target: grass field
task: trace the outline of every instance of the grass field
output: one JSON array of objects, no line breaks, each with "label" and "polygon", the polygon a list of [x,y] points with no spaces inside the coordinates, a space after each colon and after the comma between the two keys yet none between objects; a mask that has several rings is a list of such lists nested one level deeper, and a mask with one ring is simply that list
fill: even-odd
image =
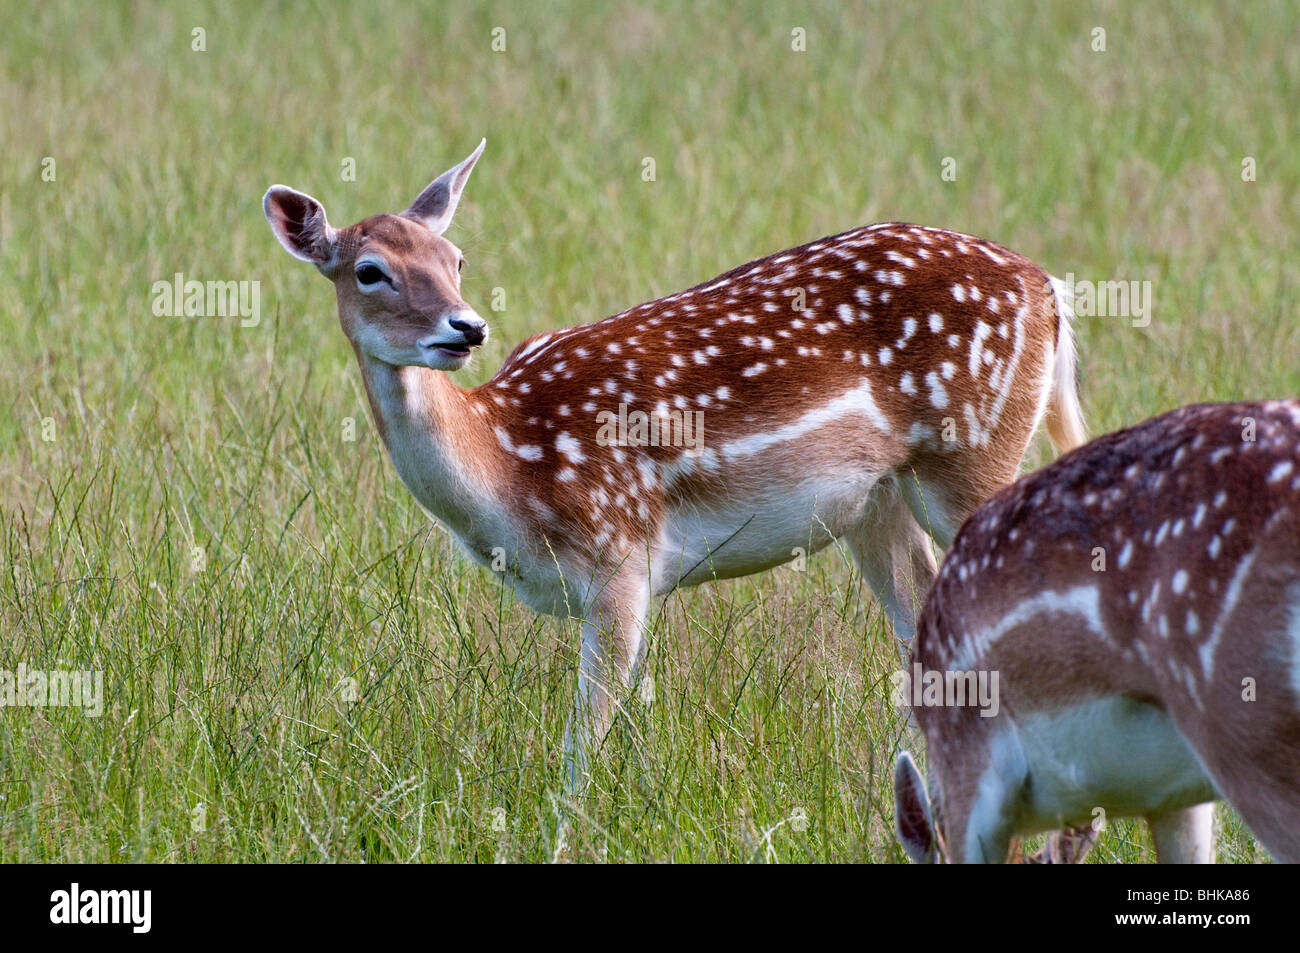
[{"label": "grass field", "polygon": [[[1095,433],[1195,400],[1300,395],[1300,152],[1300,12],[1293,3],[830,4],[440,4],[418,13],[401,4],[53,4],[7,15],[0,47],[0,339],[0,521],[0,668],[102,670],[104,710],[0,708],[0,861],[544,861],[554,857],[563,729],[576,682],[576,625],[537,618],[456,552],[400,484],[377,437],[329,285],[277,247],[259,205],[266,186],[281,181],[321,198],[337,225],[399,208],[486,135],[488,144],[449,237],[466,251],[465,297],[493,322],[493,339],[460,383],[480,383],[524,335],[609,314],[778,249],[870,221],[907,220],[979,233],[1079,280],[1151,280],[1154,311],[1146,328],[1119,317],[1079,320],[1083,405]],[[648,664],[654,685],[619,724],[571,826],[567,859],[617,861],[897,861],[888,766],[908,730],[885,690],[895,658],[879,612],[837,551],[808,565],[672,595],[656,619]],[[260,282],[260,319],[155,316],[153,282],[187,279]],[[1093,860],[1150,861],[1144,826],[1113,822]],[[1266,857],[1229,810],[1222,809],[1221,859],[1251,863]]]}]

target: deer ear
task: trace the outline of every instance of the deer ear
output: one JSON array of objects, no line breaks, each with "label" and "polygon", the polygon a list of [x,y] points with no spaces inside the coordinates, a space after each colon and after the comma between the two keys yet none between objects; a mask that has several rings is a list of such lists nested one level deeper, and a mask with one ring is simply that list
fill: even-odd
[{"label": "deer ear", "polygon": [[323,206],[315,198],[282,185],[274,185],[265,194],[263,204],[265,214],[274,234],[286,250],[296,258],[320,266],[328,264],[334,258],[337,242],[337,232],[329,225]]},{"label": "deer ear", "polygon": [[473,168],[485,148],[484,138],[469,157],[431,182],[402,215],[422,223],[436,234],[441,235],[450,226],[461,196]]},{"label": "deer ear", "polygon": [[897,756],[894,769],[896,831],[898,838],[909,858],[916,864],[935,863],[935,843],[929,799],[925,784],[911,756],[906,750]]}]

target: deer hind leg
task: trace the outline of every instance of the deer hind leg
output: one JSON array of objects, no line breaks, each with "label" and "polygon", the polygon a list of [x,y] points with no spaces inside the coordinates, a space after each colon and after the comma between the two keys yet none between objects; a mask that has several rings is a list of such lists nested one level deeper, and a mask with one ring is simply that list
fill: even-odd
[{"label": "deer hind leg", "polygon": [[1223,785],[1229,801],[1261,845],[1280,863],[1300,864],[1300,806],[1297,802],[1295,777],[1283,778],[1266,769],[1247,770],[1232,783]]},{"label": "deer hind leg", "polygon": [[885,479],[872,490],[865,516],[843,538],[859,570],[889,618],[905,660],[914,635],[916,619],[925,597],[937,574],[937,566],[930,539],[915,519],[896,483]]},{"label": "deer hind leg", "polygon": [[896,479],[899,493],[916,522],[943,550],[948,548],[964,520],[984,500],[976,493],[965,493],[954,502],[947,498],[952,494],[943,491],[939,482],[921,477],[911,469],[899,473]]},{"label": "deer hind leg", "polygon": [[[1259,842],[1277,861],[1300,864],[1300,708],[1295,703],[1296,679],[1300,672],[1300,569],[1300,538],[1292,522],[1279,522],[1273,536],[1260,543],[1257,564],[1270,567],[1266,571],[1253,573],[1242,588],[1215,660],[1213,684],[1203,696],[1204,708],[1215,715],[1189,723],[1187,732],[1217,791],[1234,808]],[[1224,650],[1225,645],[1236,645],[1236,657]],[[1253,694],[1244,694],[1248,681]]]},{"label": "deer hind leg", "polygon": [[569,795],[580,793],[589,777],[591,755],[598,750],[610,728],[627,692],[631,689],[633,670],[642,655],[646,616],[650,601],[649,583],[645,580],[627,580],[625,572],[610,582],[586,613],[582,625],[582,643],[577,696],[565,736],[566,788]]},{"label": "deer hind leg", "polygon": [[[1279,665],[1272,672],[1259,665],[1223,674],[1224,694],[1233,700],[1218,704],[1219,717],[1211,723],[1198,749],[1217,790],[1230,803],[1260,843],[1279,862],[1300,864],[1300,745],[1300,715],[1290,701],[1295,668]],[[1263,668],[1258,677],[1258,702],[1242,703],[1240,696],[1228,690],[1257,668]],[[1297,646],[1300,646],[1300,601],[1295,608]],[[1246,589],[1240,603],[1248,605],[1253,594]],[[1265,708],[1266,700],[1278,700],[1277,707]]]},{"label": "deer hind leg", "polygon": [[1208,802],[1189,808],[1148,816],[1147,820],[1156,847],[1157,861],[1162,864],[1214,864],[1214,802]]}]

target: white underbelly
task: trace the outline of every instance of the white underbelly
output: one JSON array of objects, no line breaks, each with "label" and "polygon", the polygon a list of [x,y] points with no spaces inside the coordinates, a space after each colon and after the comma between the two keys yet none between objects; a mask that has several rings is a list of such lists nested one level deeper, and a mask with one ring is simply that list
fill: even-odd
[{"label": "white underbelly", "polygon": [[1052,714],[1018,715],[1017,730],[1030,777],[1027,817],[1022,818],[1021,832],[1059,828],[1062,820],[1075,824],[1093,821],[1097,807],[1114,816],[1136,816],[1184,808],[1218,797],[1202,764],[1166,712],[1154,705],[1125,697],[1086,702]]},{"label": "white underbelly", "polygon": [[676,585],[694,585],[716,578],[732,578],[765,570],[819,551],[862,518],[874,478],[858,475],[844,480],[811,479],[794,488],[773,488],[716,506],[688,506],[668,513],[654,572],[656,594],[668,591]]}]

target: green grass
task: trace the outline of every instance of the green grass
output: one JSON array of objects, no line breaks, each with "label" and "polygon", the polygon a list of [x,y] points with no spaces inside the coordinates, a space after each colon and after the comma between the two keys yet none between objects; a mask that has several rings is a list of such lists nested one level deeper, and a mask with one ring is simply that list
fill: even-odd
[{"label": "green grass", "polygon": [[[576,627],[538,618],[461,558],[400,485],[377,438],[327,284],[276,246],[259,208],[265,187],[279,181],[317,195],[338,225],[404,206],[428,180],[489,138],[451,235],[469,257],[464,293],[494,324],[494,339],[462,384],[478,383],[524,335],[604,315],[686,286],[759,255],[868,221],[909,220],[975,232],[1027,254],[1058,275],[1154,281],[1155,319],[1144,329],[1117,318],[1080,320],[1083,401],[1094,433],[1191,401],[1300,394],[1298,287],[1300,19],[1293,4],[1148,4],[699,5],[449,3],[419,14],[400,4],[41,4],[7,16],[0,46],[0,337],[6,343],[0,369],[0,666],[101,668],[107,705],[98,720],[71,709],[0,709],[0,861],[545,861],[554,855],[564,723],[575,687]],[[569,859],[646,861],[896,861],[888,767],[907,730],[884,690],[894,658],[878,612],[833,550],[809,565],[673,595],[656,621],[649,661],[655,692],[620,724],[570,831]],[[260,281],[262,320],[154,317],[150,286],[179,272],[201,279]],[[1115,822],[1094,859],[1151,860],[1141,823]],[[1219,851],[1226,860],[1259,861],[1263,852],[1226,808]],[[507,52],[491,51],[492,27],[506,27]],[[792,28],[807,29],[807,53],[791,51]],[[1255,157],[1258,181],[1242,182],[1242,157]],[[1090,50],[1092,28],[1106,28],[1107,51]],[[191,51],[192,28],[206,29],[206,52]],[[956,182],[940,178],[943,157],[957,160]],[[656,159],[656,182],[640,178],[645,156]],[[356,182],[341,179],[344,157],[356,159]],[[45,156],[56,160],[56,181],[41,180]],[[487,310],[498,286],[508,307]]]}]

